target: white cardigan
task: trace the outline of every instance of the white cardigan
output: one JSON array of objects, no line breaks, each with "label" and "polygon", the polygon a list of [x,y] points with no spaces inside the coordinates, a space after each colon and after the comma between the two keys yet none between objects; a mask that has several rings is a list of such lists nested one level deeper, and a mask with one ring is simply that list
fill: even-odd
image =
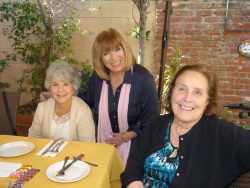
[{"label": "white cardigan", "polygon": [[[70,113],[70,140],[78,141],[91,142],[95,142],[95,126],[92,113],[88,105],[81,99],[73,95],[72,99],[72,103]],[[52,119],[54,113],[55,101],[53,98],[49,98],[48,100],[43,102],[39,103],[35,113],[34,119],[32,123],[32,125],[29,130],[28,136],[31,137],[39,137],[50,138],[50,127]]]}]

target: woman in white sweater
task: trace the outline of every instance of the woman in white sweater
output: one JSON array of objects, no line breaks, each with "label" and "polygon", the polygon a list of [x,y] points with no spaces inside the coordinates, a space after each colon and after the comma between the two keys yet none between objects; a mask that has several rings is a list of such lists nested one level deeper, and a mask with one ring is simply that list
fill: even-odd
[{"label": "woman in white sweater", "polygon": [[81,82],[81,77],[78,70],[64,60],[58,60],[49,66],[46,72],[45,87],[51,94],[51,98],[38,104],[32,125],[29,130],[28,137],[41,137],[54,139],[59,138],[66,140],[71,140],[89,142],[95,142],[95,126],[93,118],[92,113],[88,105],[82,100],[75,96],[78,92]]}]

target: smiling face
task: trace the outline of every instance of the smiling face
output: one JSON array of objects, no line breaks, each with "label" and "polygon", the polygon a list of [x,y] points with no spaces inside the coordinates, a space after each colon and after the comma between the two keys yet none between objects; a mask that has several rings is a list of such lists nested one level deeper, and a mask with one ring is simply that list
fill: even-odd
[{"label": "smiling face", "polygon": [[65,80],[61,81],[56,79],[52,79],[52,81],[50,87],[50,91],[53,98],[55,99],[56,103],[61,104],[66,104],[70,102],[71,102],[72,97],[74,94],[74,89],[72,83],[71,83],[67,80]]},{"label": "smiling face", "polygon": [[173,90],[172,96],[172,100],[171,100],[173,112],[175,116],[175,120],[179,123],[184,124],[191,126],[197,123],[200,119],[203,114],[206,107],[208,103],[208,82],[205,76],[198,72],[192,71],[186,71],[178,77],[175,83]]},{"label": "smiling face", "polygon": [[106,68],[107,67],[111,72],[112,73],[117,73],[124,72],[125,56],[125,54],[123,48],[120,46],[116,48],[104,53],[102,56],[102,61]]}]

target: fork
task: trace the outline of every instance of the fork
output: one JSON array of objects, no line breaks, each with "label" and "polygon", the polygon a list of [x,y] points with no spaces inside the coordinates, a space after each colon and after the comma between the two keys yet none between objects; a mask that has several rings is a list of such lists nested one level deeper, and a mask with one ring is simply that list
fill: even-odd
[{"label": "fork", "polygon": [[49,151],[52,152],[58,153],[59,151],[60,146],[65,142],[62,141],[60,142],[59,142]]},{"label": "fork", "polygon": [[[64,160],[64,163],[62,169],[64,168],[67,163],[67,161],[68,161],[70,157],[68,156],[66,156]],[[63,171],[61,175],[65,175],[65,171],[64,173]]]}]

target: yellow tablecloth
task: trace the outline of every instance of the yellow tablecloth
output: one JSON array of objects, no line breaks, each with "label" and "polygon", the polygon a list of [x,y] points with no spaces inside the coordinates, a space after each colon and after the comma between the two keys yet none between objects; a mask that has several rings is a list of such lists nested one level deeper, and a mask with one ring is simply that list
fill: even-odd
[{"label": "yellow tablecloth", "polygon": [[[93,143],[78,142],[74,141],[70,141],[66,146],[57,156],[53,157],[44,157],[35,155],[50,141],[49,139],[39,138],[22,137],[18,136],[0,135],[0,145],[10,142],[19,141],[25,141],[32,142],[35,146],[34,150],[29,153],[20,156],[14,157],[0,157],[0,162],[12,162],[21,163],[24,165],[31,165],[35,168],[40,169],[40,172],[35,175],[34,177],[24,184],[24,188],[33,188],[37,187],[52,188],[61,188],[65,187],[70,188],[121,188],[120,175],[124,171],[124,166],[120,157],[116,149],[112,146],[107,144]],[[81,154],[82,152],[85,156],[82,160],[98,164],[98,167],[94,167],[90,165],[91,170],[89,174],[84,178],[78,181],[69,183],[61,183],[55,182],[47,178],[46,173],[46,169],[51,165],[59,161],[62,161],[66,155],[70,156],[72,160],[72,155],[77,155]],[[16,180],[11,179],[13,183]]]}]

